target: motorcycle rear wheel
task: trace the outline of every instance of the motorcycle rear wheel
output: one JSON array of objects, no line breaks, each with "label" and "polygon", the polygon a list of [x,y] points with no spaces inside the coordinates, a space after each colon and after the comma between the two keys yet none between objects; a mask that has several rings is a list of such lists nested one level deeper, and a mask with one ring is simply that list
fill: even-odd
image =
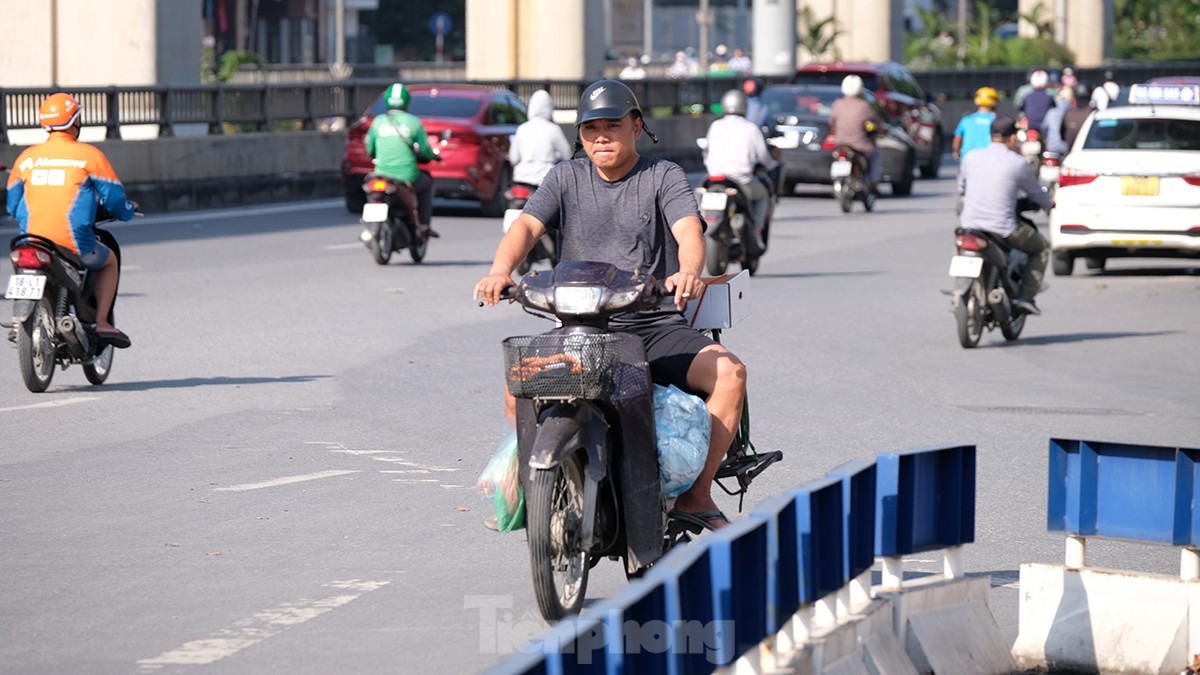
[{"label": "motorcycle rear wheel", "polygon": [[983,330],[983,298],[982,289],[979,281],[975,280],[961,298],[955,308],[959,340],[962,348],[974,348],[980,340]]},{"label": "motorcycle rear wheel", "polygon": [[376,263],[380,265],[386,265],[390,260],[392,252],[392,239],[390,229],[387,223],[378,223],[378,234],[368,242],[368,246]]},{"label": "motorcycle rear wheel", "polygon": [[705,236],[706,246],[706,264],[708,273],[712,276],[718,276],[724,274],[728,266],[729,258],[728,242],[722,238],[716,235]]},{"label": "motorcycle rear wheel", "polygon": [[92,385],[99,385],[105,382],[111,370],[111,366],[115,351],[115,348],[111,345],[106,345],[91,363],[82,365],[82,368],[86,378]]},{"label": "motorcycle rear wheel", "polygon": [[1001,330],[1004,337],[1009,341],[1017,340],[1022,332],[1026,319],[1028,315],[1023,313],[1018,312],[1009,322],[1007,326],[1001,326]]},{"label": "motorcycle rear wheel", "polygon": [[17,333],[17,347],[20,370],[25,385],[30,392],[37,393],[44,392],[50,384],[53,377],[56,363],[52,337],[54,333],[52,309],[48,299],[44,298],[37,302],[31,315],[22,322]]},{"label": "motorcycle rear wheel", "polygon": [[589,552],[582,547],[584,503],[584,471],[581,449],[551,469],[535,469],[529,485],[529,492],[526,496],[528,536],[534,590],[541,613],[547,621],[553,622],[580,611],[585,597],[589,567]]}]

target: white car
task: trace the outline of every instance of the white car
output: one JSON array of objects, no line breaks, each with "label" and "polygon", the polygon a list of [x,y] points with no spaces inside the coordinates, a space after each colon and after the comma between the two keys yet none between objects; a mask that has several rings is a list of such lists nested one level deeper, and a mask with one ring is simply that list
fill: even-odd
[{"label": "white car", "polygon": [[1057,275],[1071,275],[1076,258],[1084,258],[1088,268],[1102,270],[1108,257],[1200,257],[1200,84],[1131,86],[1129,104],[1096,112],[1086,121],[1062,165],[1050,223],[1053,272]]}]

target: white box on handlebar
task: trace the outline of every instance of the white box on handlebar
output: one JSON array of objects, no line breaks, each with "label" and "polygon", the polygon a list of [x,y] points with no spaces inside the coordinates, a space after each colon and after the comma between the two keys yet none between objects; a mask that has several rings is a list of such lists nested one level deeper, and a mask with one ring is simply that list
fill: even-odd
[{"label": "white box on handlebar", "polygon": [[703,330],[730,328],[744,319],[750,312],[751,302],[749,290],[750,275],[746,269],[735,275],[728,274],[718,277],[704,279],[707,288],[701,297],[690,301],[684,309],[684,316],[692,327]]}]

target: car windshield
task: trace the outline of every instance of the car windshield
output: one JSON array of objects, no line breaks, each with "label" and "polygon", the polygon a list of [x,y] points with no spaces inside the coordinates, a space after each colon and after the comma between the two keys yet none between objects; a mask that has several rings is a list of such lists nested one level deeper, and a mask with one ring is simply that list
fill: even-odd
[{"label": "car windshield", "polygon": [[842,97],[839,90],[830,88],[814,89],[776,89],[767,89],[763,94],[763,100],[772,117],[784,114],[808,114],[825,117],[829,116],[833,102]]},{"label": "car windshield", "polygon": [[832,72],[812,71],[800,71],[795,74],[793,81],[797,83],[840,85],[846,76],[850,74],[856,74],[862,78],[864,88],[873,92],[879,88],[879,80],[875,75],[867,73]]},{"label": "car windshield", "polygon": [[1127,118],[1123,119],[1101,119],[1094,122],[1085,141],[1083,149],[1158,150],[1200,150],[1200,120],[1192,120],[1153,118]]},{"label": "car windshield", "polygon": [[[475,115],[483,103],[480,99],[448,96],[431,97],[425,94],[413,94],[407,111],[419,117],[464,118],[470,118]],[[382,114],[386,108],[384,100],[381,96],[372,106],[370,112],[372,116]]]}]

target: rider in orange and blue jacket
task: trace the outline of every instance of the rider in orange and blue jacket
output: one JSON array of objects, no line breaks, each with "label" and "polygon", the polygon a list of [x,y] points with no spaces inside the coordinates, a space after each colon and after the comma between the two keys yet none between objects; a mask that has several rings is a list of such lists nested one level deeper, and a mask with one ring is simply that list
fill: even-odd
[{"label": "rider in orange and blue jacket", "polygon": [[130,339],[110,323],[110,313],[119,280],[119,262],[110,249],[97,239],[93,228],[99,203],[122,221],[132,218],[137,205],[127,199],[124,188],[104,154],[98,148],[78,141],[81,107],[73,97],[65,93],[55,93],[44,101],[39,112],[40,123],[50,134],[44,143],[28,147],[16,160],[7,185],[7,209],[17,220],[23,233],[43,236],[77,255],[85,268],[97,274],[95,293],[97,304],[96,334],[119,349],[130,345]]}]

